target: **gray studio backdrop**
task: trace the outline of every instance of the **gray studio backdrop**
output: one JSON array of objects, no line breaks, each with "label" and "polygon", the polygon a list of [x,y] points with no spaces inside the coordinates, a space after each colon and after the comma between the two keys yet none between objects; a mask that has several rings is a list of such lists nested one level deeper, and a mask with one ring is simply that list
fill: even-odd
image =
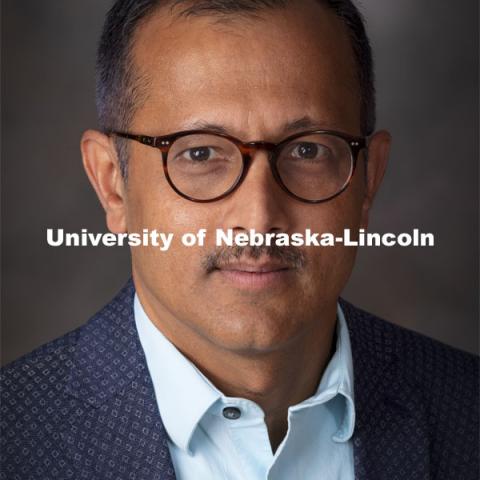
[{"label": "gray studio backdrop", "polygon": [[[371,230],[381,232],[402,232],[416,228],[436,234],[435,248],[373,248],[360,250],[356,269],[344,296],[351,301],[394,322],[474,353],[478,350],[478,77],[477,0],[453,2],[446,0],[363,0],[362,5],[375,51],[378,83],[379,126],[391,129],[394,139],[390,166],[373,212]],[[4,363],[82,324],[120,288],[129,275],[129,254],[121,248],[53,248],[46,245],[46,228],[105,232],[103,214],[80,164],[79,139],[83,130],[96,125],[94,102],[94,60],[97,38],[110,0],[2,0],[2,330],[2,357]]]}]

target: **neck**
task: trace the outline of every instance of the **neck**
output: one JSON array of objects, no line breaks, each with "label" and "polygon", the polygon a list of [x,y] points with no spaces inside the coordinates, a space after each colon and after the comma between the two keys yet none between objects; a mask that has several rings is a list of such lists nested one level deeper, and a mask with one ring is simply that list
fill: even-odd
[{"label": "neck", "polygon": [[336,322],[336,304],[331,305],[328,311],[324,312],[309,330],[304,331],[286,345],[266,351],[234,351],[217,345],[188,326],[177,320],[150,297],[147,292],[137,288],[137,293],[148,317],[165,336],[191,361],[195,364],[214,385],[227,396],[245,398],[255,402],[263,409],[273,452],[278,447],[287,432],[288,422],[288,408],[301,402],[315,393],[324,370],[331,356]]},{"label": "neck", "polygon": [[[313,395],[316,391],[324,370],[331,356],[333,336],[330,332],[318,343],[319,336],[310,334],[299,340],[289,348],[266,354],[248,355],[229,354],[224,351],[220,352],[213,351],[207,355],[194,355],[186,351],[182,352],[227,396],[245,398],[255,402],[263,409],[273,452],[285,437],[288,426],[288,408],[301,402]],[[334,331],[335,317],[332,323]]]}]

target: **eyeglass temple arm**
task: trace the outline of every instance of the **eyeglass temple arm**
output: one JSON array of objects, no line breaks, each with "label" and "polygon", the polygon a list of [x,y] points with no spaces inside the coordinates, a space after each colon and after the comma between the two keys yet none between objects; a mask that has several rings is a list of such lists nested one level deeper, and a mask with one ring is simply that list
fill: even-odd
[{"label": "eyeglass temple arm", "polygon": [[138,135],[130,134],[122,132],[113,131],[108,133],[111,135],[114,135],[119,137],[137,141],[143,144],[150,146],[156,146],[156,139],[157,138],[143,135]]}]

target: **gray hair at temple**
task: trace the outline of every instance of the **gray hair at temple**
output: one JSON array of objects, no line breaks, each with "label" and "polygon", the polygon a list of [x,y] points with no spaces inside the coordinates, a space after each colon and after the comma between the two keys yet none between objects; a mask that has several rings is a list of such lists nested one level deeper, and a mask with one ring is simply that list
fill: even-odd
[{"label": "gray hair at temple", "polygon": [[[284,7],[296,0],[117,0],[107,14],[98,48],[96,71],[96,101],[100,128],[105,132],[127,130],[137,108],[141,106],[146,96],[148,80],[133,68],[132,53],[132,39],[137,27],[159,8],[169,6],[179,17],[210,16],[255,15],[258,11]],[[361,103],[361,128],[363,136],[371,134],[375,127],[375,94],[372,52],[361,14],[351,0],[316,0],[335,12],[343,20],[349,34],[357,66],[357,75],[360,87]],[[116,137],[115,141],[123,176],[127,177],[128,152],[126,140]]]}]

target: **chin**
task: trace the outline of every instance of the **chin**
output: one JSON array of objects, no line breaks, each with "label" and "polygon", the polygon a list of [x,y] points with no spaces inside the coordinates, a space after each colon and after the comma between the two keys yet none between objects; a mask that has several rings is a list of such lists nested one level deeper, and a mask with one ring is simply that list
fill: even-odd
[{"label": "chin", "polygon": [[285,312],[282,316],[279,312],[262,311],[256,308],[246,312],[232,311],[219,317],[217,321],[209,321],[211,328],[208,334],[209,339],[223,348],[240,353],[258,354],[271,352],[282,348],[289,344],[292,340],[308,329],[307,322],[302,322],[298,316],[293,317]]}]

